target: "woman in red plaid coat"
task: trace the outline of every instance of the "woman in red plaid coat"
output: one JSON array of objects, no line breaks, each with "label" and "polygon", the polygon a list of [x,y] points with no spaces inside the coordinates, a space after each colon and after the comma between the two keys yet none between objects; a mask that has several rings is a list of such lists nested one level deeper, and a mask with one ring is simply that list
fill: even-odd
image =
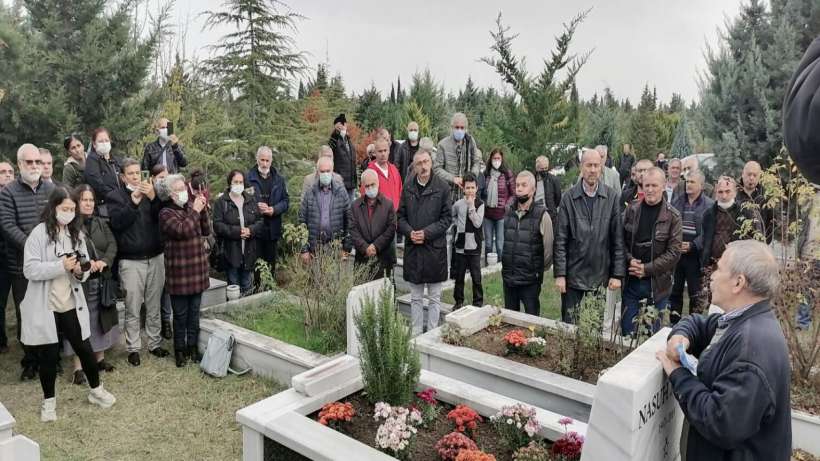
[{"label": "woman in red plaid coat", "polygon": [[188,359],[199,362],[202,358],[198,351],[199,320],[201,295],[209,286],[209,267],[202,237],[209,235],[209,221],[206,198],[198,194],[190,201],[186,184],[182,175],[170,175],[163,181],[160,196],[169,203],[159,213],[160,229],[164,246],[166,273],[166,290],[170,294],[173,313],[173,325],[175,357],[177,367],[183,367]]}]

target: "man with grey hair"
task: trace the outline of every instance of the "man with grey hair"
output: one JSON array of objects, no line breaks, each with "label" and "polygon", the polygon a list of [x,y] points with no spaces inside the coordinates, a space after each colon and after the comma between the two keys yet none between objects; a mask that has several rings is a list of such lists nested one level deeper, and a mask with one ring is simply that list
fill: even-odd
[{"label": "man with grey hair", "polygon": [[760,164],[755,161],[748,161],[744,166],[738,188],[737,200],[739,205],[743,206],[748,203],[747,207],[755,207],[761,216],[767,243],[771,243],[773,236],[774,214],[772,208],[765,206],[767,200],[761,182],[763,172]]},{"label": "man with grey hair", "polygon": [[432,173],[432,143],[421,142],[414,158],[415,175],[407,180],[403,188],[398,213],[398,230],[405,238],[405,253],[403,271],[403,277],[411,286],[411,314],[413,335],[421,334],[423,329],[423,309],[426,287],[428,303],[428,331],[438,326],[442,284],[448,277],[448,261],[446,243],[446,233],[452,222],[449,188],[443,180]]},{"label": "man with grey hair", "polygon": [[[682,460],[744,459],[789,461],[792,449],[789,351],[779,322],[771,307],[771,298],[775,296],[779,283],[779,265],[766,243],[750,240],[730,242],[711,276],[712,301],[723,310],[724,314],[694,315],[682,319],[671,331],[665,348],[655,353],[669,378],[674,395],[686,417],[681,444]],[[681,366],[685,352],[699,358],[696,368]]]},{"label": "man with grey hair", "polygon": [[53,179],[53,156],[50,150],[43,148],[38,148],[41,154],[42,166],[41,173],[41,177],[44,182],[49,182],[57,186],[61,184]]},{"label": "man with grey hair", "polygon": [[502,254],[502,276],[505,301],[505,308],[518,311],[522,302],[527,314],[540,316],[540,302],[539,298],[545,270],[551,266],[553,255],[553,224],[545,206],[534,199],[536,184],[536,177],[530,171],[523,171],[516,177],[516,201],[514,206],[509,207],[504,220],[504,246]]},{"label": "man with grey hair", "polygon": [[120,187],[110,192],[105,201],[110,204],[110,224],[117,242],[120,282],[126,293],[125,299],[124,326],[128,362],[133,366],[139,366],[142,341],[140,333],[140,311],[144,303],[146,312],[145,327],[149,352],[156,357],[165,357],[170,353],[161,346],[161,312],[162,294],[165,283],[165,261],[159,229],[159,214],[162,204],[154,185],[147,181],[142,181],[141,166],[135,159],[126,159],[122,162]]},{"label": "man with grey hair", "polygon": [[[305,175],[302,186],[301,195],[303,200],[305,196],[319,178],[318,171],[314,168],[314,172]],[[317,160],[322,157],[333,158],[333,151],[328,145],[322,145],[319,150],[317,157]],[[343,183],[342,177],[337,173],[333,172],[333,182]]]},{"label": "man with grey hair", "polygon": [[[664,199],[664,187],[666,176],[663,170],[658,167],[653,167],[643,174],[644,199],[630,204],[626,211],[624,219],[624,241],[625,259],[628,265],[628,274],[624,281],[621,329],[624,336],[632,334],[640,327],[639,302],[644,299],[660,313],[668,308],[673,284],[673,273],[680,257],[680,251],[682,232],[680,213]],[[660,326],[660,322],[654,322],[651,328],[654,333]]]},{"label": "man with grey hair", "polygon": [[618,172],[611,167],[607,166],[608,156],[608,147],[605,145],[596,145],[595,150],[602,156],[602,177],[603,183],[613,189],[616,193],[621,191],[621,186]]},{"label": "man with grey hair", "polygon": [[[698,157],[695,155],[691,155],[686,157],[681,161],[682,171],[682,177],[685,179],[690,172],[698,171],[702,171],[700,168],[700,163]],[[708,197],[713,197],[714,193],[714,186],[705,180],[704,182],[703,191]]]},{"label": "man with grey hair", "polygon": [[395,235],[397,222],[394,204],[380,189],[379,177],[374,169],[367,169],[362,173],[360,183],[363,190],[362,195],[353,202],[351,209],[351,218],[350,233],[352,245],[356,250],[354,263],[358,266],[368,266],[370,281],[384,277],[390,278],[396,261],[396,254],[393,239]]},{"label": "man with grey hair", "polygon": [[[703,220],[703,233],[701,259],[701,267],[710,268],[719,260],[728,243],[737,240],[752,238],[764,238],[764,230],[761,217],[757,210],[752,207],[742,207],[736,202],[737,188],[735,180],[728,176],[722,176],[717,181],[715,194],[716,202],[705,210]],[[751,227],[742,226],[745,221],[751,221]]]},{"label": "man with grey hair", "polygon": [[669,159],[667,171],[667,177],[665,187],[666,200],[671,204],[678,197],[685,194],[685,180],[682,179],[682,164],[681,160],[677,158]]},{"label": "man with grey hair", "polygon": [[536,184],[535,201],[545,206],[554,224],[557,220],[557,210],[560,203],[562,194],[560,182],[556,177],[549,172],[549,158],[544,155],[536,157],[535,166]]},{"label": "man with grey hair", "polygon": [[585,295],[603,286],[615,291],[621,287],[621,280],[625,275],[623,228],[618,194],[609,187],[601,187],[600,178],[603,158],[595,151],[590,149],[582,153],[581,166],[582,180],[563,195],[559,209],[557,227],[555,233],[554,266],[555,284],[561,294],[562,320],[569,323],[576,320],[576,308]]},{"label": "man with grey hair", "polygon": [[[289,198],[286,179],[272,166],[272,159],[273,153],[271,148],[267,146],[259,146],[256,155],[256,166],[250,169],[246,177],[246,186],[254,188],[254,195],[258,209],[263,218],[263,226],[257,237],[257,248],[259,256],[270,266],[271,275],[275,274],[276,265],[277,245],[282,233],[282,217],[289,208]],[[257,272],[256,277],[258,283],[260,277]]]},{"label": "man with grey hair", "polygon": [[332,182],[333,160],[322,156],[317,162],[317,169],[319,173],[319,180],[311,189],[300,204],[299,215],[299,222],[305,224],[308,230],[308,242],[301,250],[301,256],[304,262],[310,262],[318,247],[334,240],[341,241],[345,255],[351,251],[350,234],[350,211],[351,203],[343,184]]},{"label": "man with grey hair", "polygon": [[[2,232],[7,245],[6,263],[11,276],[11,287],[17,321],[17,337],[20,341],[21,326],[20,305],[28,288],[28,281],[23,274],[24,249],[26,239],[36,225],[40,223],[41,215],[49,196],[54,189],[54,185],[42,180],[42,160],[40,151],[32,144],[24,144],[17,150],[17,159],[20,176],[15,180],[9,183],[0,192],[0,232]],[[21,380],[35,379],[37,372],[37,360],[30,348],[23,345],[24,356],[21,362],[22,369]]]},{"label": "man with grey hair", "polygon": [[463,196],[463,178],[466,173],[471,172],[478,178],[481,174],[482,154],[473,138],[467,133],[468,123],[466,115],[460,112],[454,114],[451,121],[451,134],[438,142],[438,149],[434,159],[434,173],[451,187],[450,200],[451,204]]}]

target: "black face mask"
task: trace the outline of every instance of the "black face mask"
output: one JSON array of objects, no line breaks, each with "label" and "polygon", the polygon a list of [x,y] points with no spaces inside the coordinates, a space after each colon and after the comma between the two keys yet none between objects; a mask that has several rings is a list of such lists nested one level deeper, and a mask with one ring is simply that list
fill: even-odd
[{"label": "black face mask", "polygon": [[530,199],[529,195],[525,195],[523,196],[517,196],[517,200],[519,204],[524,204]]}]

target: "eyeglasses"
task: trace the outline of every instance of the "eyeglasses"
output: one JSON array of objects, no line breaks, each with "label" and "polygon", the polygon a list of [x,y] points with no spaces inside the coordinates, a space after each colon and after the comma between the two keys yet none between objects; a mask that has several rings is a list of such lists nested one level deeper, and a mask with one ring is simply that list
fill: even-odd
[{"label": "eyeglasses", "polygon": [[43,164],[42,160],[21,160],[26,163],[25,164],[29,166],[34,165],[41,165]]}]

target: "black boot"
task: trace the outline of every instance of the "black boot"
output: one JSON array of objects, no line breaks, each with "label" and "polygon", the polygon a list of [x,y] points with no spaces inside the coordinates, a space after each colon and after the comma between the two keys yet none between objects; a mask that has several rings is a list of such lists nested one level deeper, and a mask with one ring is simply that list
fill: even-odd
[{"label": "black boot", "polygon": [[201,362],[202,358],[202,356],[199,352],[197,346],[188,346],[188,356],[190,360],[197,363],[197,364]]},{"label": "black boot", "polygon": [[170,320],[162,320],[161,325],[161,336],[165,339],[171,339],[173,335],[172,327],[171,322]]},{"label": "black boot", "polygon": [[187,361],[186,352],[182,350],[175,350],[175,358],[176,366],[181,368],[185,366]]}]

